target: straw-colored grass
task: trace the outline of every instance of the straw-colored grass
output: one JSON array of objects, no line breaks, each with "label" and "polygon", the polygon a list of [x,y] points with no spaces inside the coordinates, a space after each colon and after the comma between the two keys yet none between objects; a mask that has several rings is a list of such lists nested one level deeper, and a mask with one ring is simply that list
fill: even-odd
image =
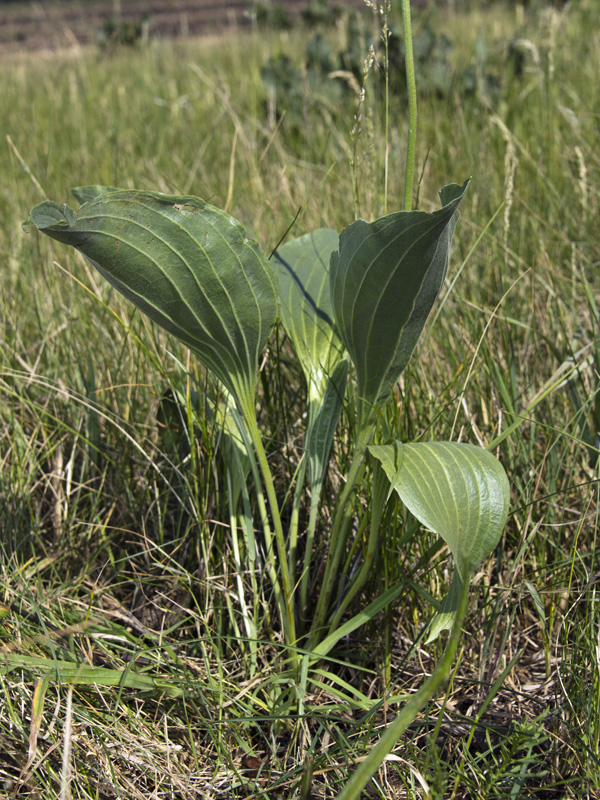
[{"label": "straw-colored grass", "polygon": [[[68,202],[70,186],[96,183],[199,195],[238,217],[270,253],[298,214],[293,236],[323,225],[340,229],[354,218],[351,137],[357,100],[350,92],[337,106],[308,103],[305,128],[271,127],[259,66],[279,50],[301,58],[307,33],[245,33],[217,40],[149,43],[148,47],[107,53],[77,50],[3,61],[0,117],[0,611],[0,796],[98,798],[333,798],[397,707],[375,699],[412,693],[433,666],[439,648],[414,644],[448,578],[445,554],[396,507],[388,517],[388,538],[372,593],[402,576],[407,587],[396,608],[344,644],[355,667],[332,668],[297,719],[295,702],[276,706],[278,654],[269,585],[262,575],[245,575],[259,632],[254,659],[234,602],[235,578],[221,474],[212,464],[219,440],[191,399],[182,413],[161,401],[172,388],[188,391],[206,381],[184,350],[137,314],[70,251],[20,228],[31,207],[45,197]],[[493,441],[512,482],[511,518],[502,544],[476,578],[459,661],[448,691],[406,734],[364,797],[499,798],[597,797],[600,791],[600,742],[597,588],[597,500],[599,328],[598,275],[600,18],[594,3],[582,0],[559,11],[533,6],[430,13],[430,22],[450,36],[455,73],[476,64],[482,91],[467,97],[458,76],[450,97],[421,97],[418,140],[419,204],[429,211],[442,184],[473,177],[457,232],[448,283],[390,410],[401,439],[430,435],[488,444]],[[273,465],[287,474],[301,446],[301,426],[285,429],[280,420],[302,410],[302,379],[279,332],[262,372],[261,405]],[[383,117],[367,86],[357,169],[362,214],[369,219],[383,212]],[[402,206],[406,111],[402,98],[390,107],[390,210]],[[526,68],[514,78],[505,59],[513,40],[525,40]],[[348,462],[343,433],[335,449],[330,479],[336,485]],[[343,26],[327,32],[335,48],[344,44]],[[500,79],[496,93],[483,88],[488,72]],[[176,360],[189,367],[188,382]]]}]

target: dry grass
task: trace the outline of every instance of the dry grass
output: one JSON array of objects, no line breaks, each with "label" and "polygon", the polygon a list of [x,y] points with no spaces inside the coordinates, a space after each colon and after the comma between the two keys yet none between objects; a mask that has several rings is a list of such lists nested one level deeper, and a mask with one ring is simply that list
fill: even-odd
[{"label": "dry grass", "polygon": [[[136,315],[73,255],[21,230],[20,222],[43,193],[62,202],[70,186],[94,182],[199,194],[243,220],[269,253],[302,207],[294,234],[325,224],[340,229],[353,215],[350,137],[354,99],[337,109],[310,106],[306,132],[269,128],[258,67],[270,53],[303,49],[304,34],[297,32],[196,43],[160,43],[139,52],[79,53],[6,63],[0,128],[13,142],[0,153],[0,534],[0,689],[0,796],[96,798],[333,798],[398,707],[431,670],[439,651],[419,639],[433,598],[441,598],[448,578],[445,552],[397,508],[389,509],[386,547],[367,595],[402,579],[406,588],[396,608],[340,645],[298,717],[298,700],[278,685],[279,646],[270,590],[260,570],[246,563],[242,578],[260,629],[255,651],[245,639],[237,605],[218,439],[198,403],[166,424],[159,402],[169,391],[205,387],[205,380],[179,347]],[[408,731],[363,797],[400,798],[592,798],[600,795],[600,733],[596,556],[599,336],[597,222],[600,164],[596,147],[600,42],[594,5],[583,2],[559,12],[474,9],[470,16],[438,14],[456,45],[455,64],[480,63],[482,29],[487,49],[481,68],[499,74],[503,83],[492,107],[486,95],[422,99],[420,110],[421,207],[430,208],[439,185],[474,175],[439,313],[388,411],[401,439],[430,435],[488,444],[493,440],[512,481],[512,513],[502,545],[477,576],[460,657],[447,692]],[[286,480],[299,452],[303,389],[289,350],[274,340],[262,374],[261,406],[274,464]],[[381,212],[382,121],[375,104],[366,109],[360,164],[365,217]],[[391,108],[392,197],[400,197],[405,125],[402,101]],[[513,38],[527,38],[540,54],[520,79],[509,79],[503,59]],[[348,455],[342,427],[329,480],[334,487],[346,468]],[[171,354],[191,369],[188,385]],[[342,29],[327,34],[338,43]]]}]

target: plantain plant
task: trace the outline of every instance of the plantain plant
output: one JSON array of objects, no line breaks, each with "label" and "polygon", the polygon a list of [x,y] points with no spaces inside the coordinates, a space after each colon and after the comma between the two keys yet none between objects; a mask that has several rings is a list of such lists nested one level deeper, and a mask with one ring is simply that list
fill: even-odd
[{"label": "plantain plant", "polygon": [[[445,276],[459,207],[468,184],[447,186],[441,191],[442,207],[433,213],[396,211],[371,223],[358,219],[340,233],[324,228],[281,245],[270,262],[258,244],[248,239],[242,225],[225,212],[194,197],[88,187],[74,190],[75,196],[86,200],[76,212],[66,205],[46,201],[33,208],[28,223],[45,234],[80,251],[110,283],[152,319],[188,346],[227,395],[225,438],[236,457],[226,459],[231,473],[232,531],[240,489],[255,464],[256,491],[263,498],[261,519],[267,545],[267,563],[291,666],[299,666],[301,649],[310,653],[310,664],[323,657],[349,629],[342,616],[367,580],[377,550],[383,509],[389,492],[394,490],[416,518],[446,541],[455,559],[452,588],[433,622],[430,639],[453,624],[468,577],[497,544],[507,517],[509,486],[502,465],[485,449],[461,443],[401,442],[393,440],[373,445],[381,412],[414,349]],[[284,529],[278,496],[256,417],[258,364],[278,315],[299,359],[308,390],[304,454],[295,482],[295,508],[307,497],[309,508],[302,565],[298,563],[299,513]],[[355,411],[353,453],[348,474],[336,502],[331,531],[318,531],[327,538],[327,556],[323,567],[312,559],[322,489],[336,429],[347,394],[352,394]],[[370,528],[361,569],[350,578],[345,565],[357,487],[367,469],[374,475]],[[377,601],[355,621],[370,619],[382,604]],[[394,589],[383,600],[393,601]]]},{"label": "plantain plant", "polygon": [[[370,222],[358,219],[340,232],[323,228],[280,245],[270,259],[232,216],[196,197],[93,186],[74,188],[79,210],[47,201],[34,207],[26,224],[81,252],[118,291],[190,349],[221,390],[212,407],[224,440],[231,532],[240,606],[248,639],[257,638],[256,624],[243,597],[241,545],[252,562],[255,554],[248,488],[251,484],[266,547],[264,564],[272,587],[285,646],[281,680],[296,688],[300,706],[307,685],[321,674],[319,665],[338,641],[394,602],[403,586],[392,586],[362,609],[355,609],[383,546],[382,520],[389,497],[395,492],[418,521],[444,539],[455,561],[451,587],[430,627],[429,641],[450,628],[448,647],[435,673],[401,712],[339,797],[353,798],[425,702],[449,674],[466,606],[470,576],[498,543],[508,514],[509,485],[505,472],[494,456],[483,448],[456,442],[400,442],[384,423],[382,411],[411,356],[446,276],[451,243],[468,183],[448,185],[440,191],[441,208],[431,213],[406,209]],[[281,515],[281,499],[289,493],[274,481],[257,418],[258,367],[277,319],[281,322],[297,356],[306,384],[304,450],[293,479],[291,515]],[[351,462],[335,501],[330,529],[323,530],[319,512],[332,446],[344,406],[352,421]],[[360,567],[351,571],[348,557],[357,491],[371,480],[371,494]],[[316,536],[325,541],[326,559],[314,557]]]}]

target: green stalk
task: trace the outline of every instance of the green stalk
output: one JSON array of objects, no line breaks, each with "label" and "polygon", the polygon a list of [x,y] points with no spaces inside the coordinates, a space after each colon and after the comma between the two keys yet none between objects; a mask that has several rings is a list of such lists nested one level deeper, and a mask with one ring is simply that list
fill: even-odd
[{"label": "green stalk", "polygon": [[337,582],[335,578],[339,570],[347,540],[353,502],[353,492],[362,475],[366,451],[374,431],[374,425],[366,425],[361,428],[346,483],[336,502],[336,509],[330,537],[329,548],[321,587],[307,649],[309,650],[317,644],[322,635],[334,586]]},{"label": "green stalk", "polygon": [[407,151],[405,179],[404,207],[406,211],[410,211],[412,207],[412,202],[414,178],[417,128],[417,98],[412,37],[410,5],[410,0],[402,0],[402,12],[405,47],[405,58],[408,98],[409,104],[409,125]]},{"label": "green stalk", "polygon": [[369,538],[361,569],[347,591],[329,626],[329,633],[333,632],[337,627],[350,603],[357,595],[368,579],[378,546],[379,534],[389,486],[388,480],[379,462],[374,460],[373,473],[373,495],[371,505],[371,520]]},{"label": "green stalk", "polygon": [[290,582],[292,585],[296,583],[295,570],[297,559],[297,550],[300,510],[304,489],[307,470],[307,460],[306,455],[304,455],[296,471],[295,486],[288,536],[289,544],[288,565],[290,576]]},{"label": "green stalk", "polygon": [[388,14],[390,7],[390,3],[386,2],[384,8],[384,37],[385,59],[384,65],[385,81],[385,143],[384,166],[384,204],[383,212],[386,216],[388,212],[388,189],[389,167],[389,40],[390,32],[388,22]]},{"label": "green stalk", "polygon": [[[274,589],[282,618],[285,644],[291,648],[297,641],[295,625],[292,589],[288,565],[286,544],[275,488],[257,423],[254,413],[248,413],[248,407],[244,414],[247,429],[263,478],[272,519],[275,537],[278,566],[280,571],[281,581],[275,576]],[[291,653],[293,661],[297,661],[297,656]]]},{"label": "green stalk", "polygon": [[307,606],[309,583],[311,575],[310,566],[314,541],[314,535],[318,518],[318,512],[320,505],[322,482],[317,486],[311,487],[311,497],[309,519],[306,535],[303,569],[300,586],[300,609],[304,613]]},{"label": "green stalk", "polygon": [[360,765],[335,800],[358,800],[364,788],[396,744],[406,729],[415,719],[419,713],[449,678],[460,640],[462,626],[468,602],[469,582],[465,581],[463,585],[457,615],[445,650],[433,673],[425,682],[421,688],[402,709],[397,716],[386,728],[379,741]]},{"label": "green stalk", "polygon": [[[251,655],[251,662],[250,675],[255,676],[257,662],[257,636],[256,627],[247,607],[242,577],[242,563],[239,544],[238,531],[237,501],[230,500],[229,512],[231,537],[236,580],[238,595],[238,600]],[[231,471],[228,467],[226,475],[228,498],[234,498],[233,484]]]},{"label": "green stalk", "polygon": [[[258,624],[258,604],[256,600],[259,596],[259,591],[256,578],[257,557],[251,506],[246,484],[242,483],[242,495],[243,513],[240,518],[240,521],[243,526],[246,549],[249,566],[250,590],[253,598],[252,619],[253,628],[256,632]],[[259,501],[259,511],[261,515],[261,519],[268,523],[268,517],[264,503],[262,492],[257,492]],[[268,622],[269,613],[267,608],[266,613]]]}]

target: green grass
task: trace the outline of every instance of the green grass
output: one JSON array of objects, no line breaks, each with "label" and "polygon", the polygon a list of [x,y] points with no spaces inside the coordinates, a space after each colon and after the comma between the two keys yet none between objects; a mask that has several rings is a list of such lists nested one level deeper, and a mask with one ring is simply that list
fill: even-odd
[{"label": "green grass", "polygon": [[[448,577],[445,554],[395,506],[387,512],[388,539],[369,596],[401,578],[407,584],[397,606],[342,647],[297,717],[295,699],[280,696],[269,584],[244,556],[243,584],[258,630],[258,642],[248,642],[240,614],[218,438],[191,392],[207,383],[181,346],[147,323],[71,252],[20,228],[31,207],[45,196],[64,202],[71,186],[94,183],[192,193],[230,210],[270,252],[300,211],[294,236],[321,225],[340,229],[354,218],[351,132],[356,99],[308,110],[305,130],[269,129],[259,68],[270,54],[303,52],[306,34],[299,31],[194,42],[156,42],[145,48],[102,55],[95,51],[4,60],[0,104],[0,601],[9,611],[0,625],[0,773],[7,798],[21,776],[20,797],[68,797],[62,757],[67,750],[72,798],[299,797],[303,772],[314,766],[312,797],[333,798],[398,706],[377,699],[414,692],[442,650],[414,642],[431,612],[426,597],[442,598]],[[442,184],[473,176],[456,237],[448,284],[388,413],[402,439],[428,435],[497,445],[511,481],[513,509],[503,543],[476,578],[460,659],[448,691],[408,732],[369,790],[374,798],[598,797],[600,790],[600,676],[597,654],[597,464],[599,342],[598,277],[600,20],[592,2],[580,2],[559,13],[536,7],[527,12],[498,8],[430,17],[452,39],[456,72],[473,63],[501,79],[497,93],[466,96],[457,89],[448,98],[420,97],[418,145],[419,205],[429,211]],[[287,476],[301,448],[301,425],[283,426],[303,404],[301,376],[279,331],[261,378],[261,406],[273,467]],[[383,116],[367,85],[358,158],[361,213],[371,219],[383,210]],[[397,98],[390,107],[390,210],[402,207],[406,131],[405,102]],[[507,45],[517,37],[531,42],[525,73],[517,80],[506,67]],[[337,487],[349,457],[341,433],[329,480]],[[103,668],[103,684],[89,685],[66,662]],[[39,677],[53,665],[64,677],[33,697]],[[188,394],[185,408],[159,404],[170,388]],[[335,46],[343,46],[342,29],[328,32]],[[183,378],[176,359],[190,368]]]}]

